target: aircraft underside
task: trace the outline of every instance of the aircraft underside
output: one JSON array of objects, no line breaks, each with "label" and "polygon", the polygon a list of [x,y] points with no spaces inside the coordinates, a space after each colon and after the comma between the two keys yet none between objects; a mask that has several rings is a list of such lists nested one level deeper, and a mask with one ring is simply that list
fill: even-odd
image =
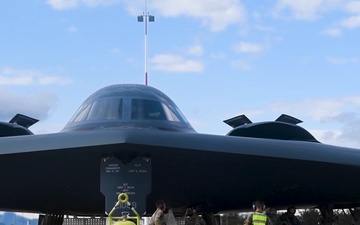
[{"label": "aircraft underside", "polygon": [[359,181],[355,178],[360,176],[358,168],[351,166],[303,160],[285,159],[237,154],[213,152],[206,152],[199,156],[197,151],[178,148],[172,148],[126,144],[113,145],[42,152],[25,153],[10,155],[3,155],[0,159],[2,170],[13,171],[9,173],[1,173],[1,189],[0,208],[8,210],[19,210],[19,202],[14,200],[14,196],[18,199],[22,199],[21,210],[38,212],[86,215],[104,215],[105,198],[100,191],[100,170],[102,159],[106,157],[113,156],[125,161],[131,160],[137,157],[146,157],[151,159],[152,175],[152,191],[147,198],[146,212],[151,213],[154,209],[154,202],[160,198],[168,202],[169,207],[180,208],[192,204],[201,204],[204,211],[216,213],[221,210],[232,209],[247,209],[255,199],[261,199],[269,206],[281,207],[285,208],[290,205],[305,206],[318,206],[332,203],[334,207],[354,207],[356,202],[360,202],[360,196],[356,194]]}]

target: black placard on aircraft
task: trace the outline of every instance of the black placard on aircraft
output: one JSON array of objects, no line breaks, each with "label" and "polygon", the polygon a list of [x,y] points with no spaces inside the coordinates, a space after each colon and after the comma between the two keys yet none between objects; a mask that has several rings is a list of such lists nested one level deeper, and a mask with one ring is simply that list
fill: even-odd
[{"label": "black placard on aircraft", "polygon": [[[115,157],[111,157],[101,164],[101,191],[105,198],[105,209],[108,214],[116,203],[120,193],[128,193],[130,205],[135,208],[140,215],[146,211],[146,197],[151,191],[151,165],[150,160],[139,157],[136,158],[129,163],[125,165],[120,160]],[[113,216],[121,216],[121,212],[126,211],[131,212],[131,209],[125,204],[120,204],[119,209],[114,212]]]}]

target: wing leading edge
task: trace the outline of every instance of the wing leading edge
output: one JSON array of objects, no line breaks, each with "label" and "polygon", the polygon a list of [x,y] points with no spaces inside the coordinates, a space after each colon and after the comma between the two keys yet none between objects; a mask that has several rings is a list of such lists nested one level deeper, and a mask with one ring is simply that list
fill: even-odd
[{"label": "wing leading edge", "polygon": [[[360,175],[360,153],[357,149],[344,148],[315,143],[273,140],[173,132],[138,130],[113,130],[67,133],[0,138],[1,154],[0,158],[1,184],[0,208],[4,210],[29,211],[94,215],[104,214],[104,197],[100,192],[100,166],[103,159],[112,155],[124,161],[137,157],[146,157],[151,159],[152,173],[152,191],[147,200],[147,209],[152,209],[154,201],[159,198],[165,199],[173,208],[193,202],[200,202],[212,211],[226,210],[247,207],[249,202],[257,197],[275,205],[287,205],[292,198],[292,204],[308,205],[328,201],[343,203],[360,203],[356,186],[360,184],[353,180],[353,175]],[[31,195],[29,202],[20,204],[15,201],[11,193],[18,190],[17,199],[24,199],[24,183],[27,191],[25,195]],[[309,184],[309,175],[314,182]],[[57,195],[57,200],[53,202],[54,194]],[[337,179],[331,179],[336,174]],[[85,182],[78,182],[80,178]],[[343,183],[349,183],[344,187]]]}]

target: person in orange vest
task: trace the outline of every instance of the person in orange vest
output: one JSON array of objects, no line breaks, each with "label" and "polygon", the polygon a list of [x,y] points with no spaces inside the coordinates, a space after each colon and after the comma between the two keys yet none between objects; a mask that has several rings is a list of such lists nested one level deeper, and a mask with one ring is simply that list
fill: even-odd
[{"label": "person in orange vest", "polygon": [[255,211],[254,213],[250,214],[244,222],[244,225],[272,225],[271,219],[264,213],[265,208],[265,204],[261,201],[257,200],[258,201],[253,202],[253,208]]}]

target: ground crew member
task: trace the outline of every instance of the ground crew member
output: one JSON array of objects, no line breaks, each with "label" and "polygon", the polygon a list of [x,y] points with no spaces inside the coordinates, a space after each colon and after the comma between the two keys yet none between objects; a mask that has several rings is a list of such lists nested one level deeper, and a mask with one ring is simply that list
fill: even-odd
[{"label": "ground crew member", "polygon": [[253,203],[253,208],[255,211],[255,212],[248,216],[248,218],[244,221],[244,225],[272,225],[272,223],[270,219],[264,212],[265,206],[263,202],[258,200]]},{"label": "ground crew member", "polygon": [[185,225],[206,225],[206,223],[204,219],[200,216],[198,215],[196,210],[193,208],[187,208],[185,215]]},{"label": "ground crew member", "polygon": [[300,225],[300,223],[299,219],[295,216],[296,210],[297,209],[293,206],[291,206],[287,208],[287,212],[283,214],[280,216],[281,224],[284,225]]},{"label": "ground crew member", "polygon": [[157,210],[156,208],[156,210],[151,217],[149,225],[166,225],[165,222],[164,217],[164,213],[166,209],[166,206],[164,202],[165,201],[159,200],[156,203]]},{"label": "ground crew member", "polygon": [[267,208],[266,211],[266,215],[270,218],[273,225],[281,225],[280,219],[278,215],[277,216],[277,212],[276,208],[269,207],[271,208]]}]

